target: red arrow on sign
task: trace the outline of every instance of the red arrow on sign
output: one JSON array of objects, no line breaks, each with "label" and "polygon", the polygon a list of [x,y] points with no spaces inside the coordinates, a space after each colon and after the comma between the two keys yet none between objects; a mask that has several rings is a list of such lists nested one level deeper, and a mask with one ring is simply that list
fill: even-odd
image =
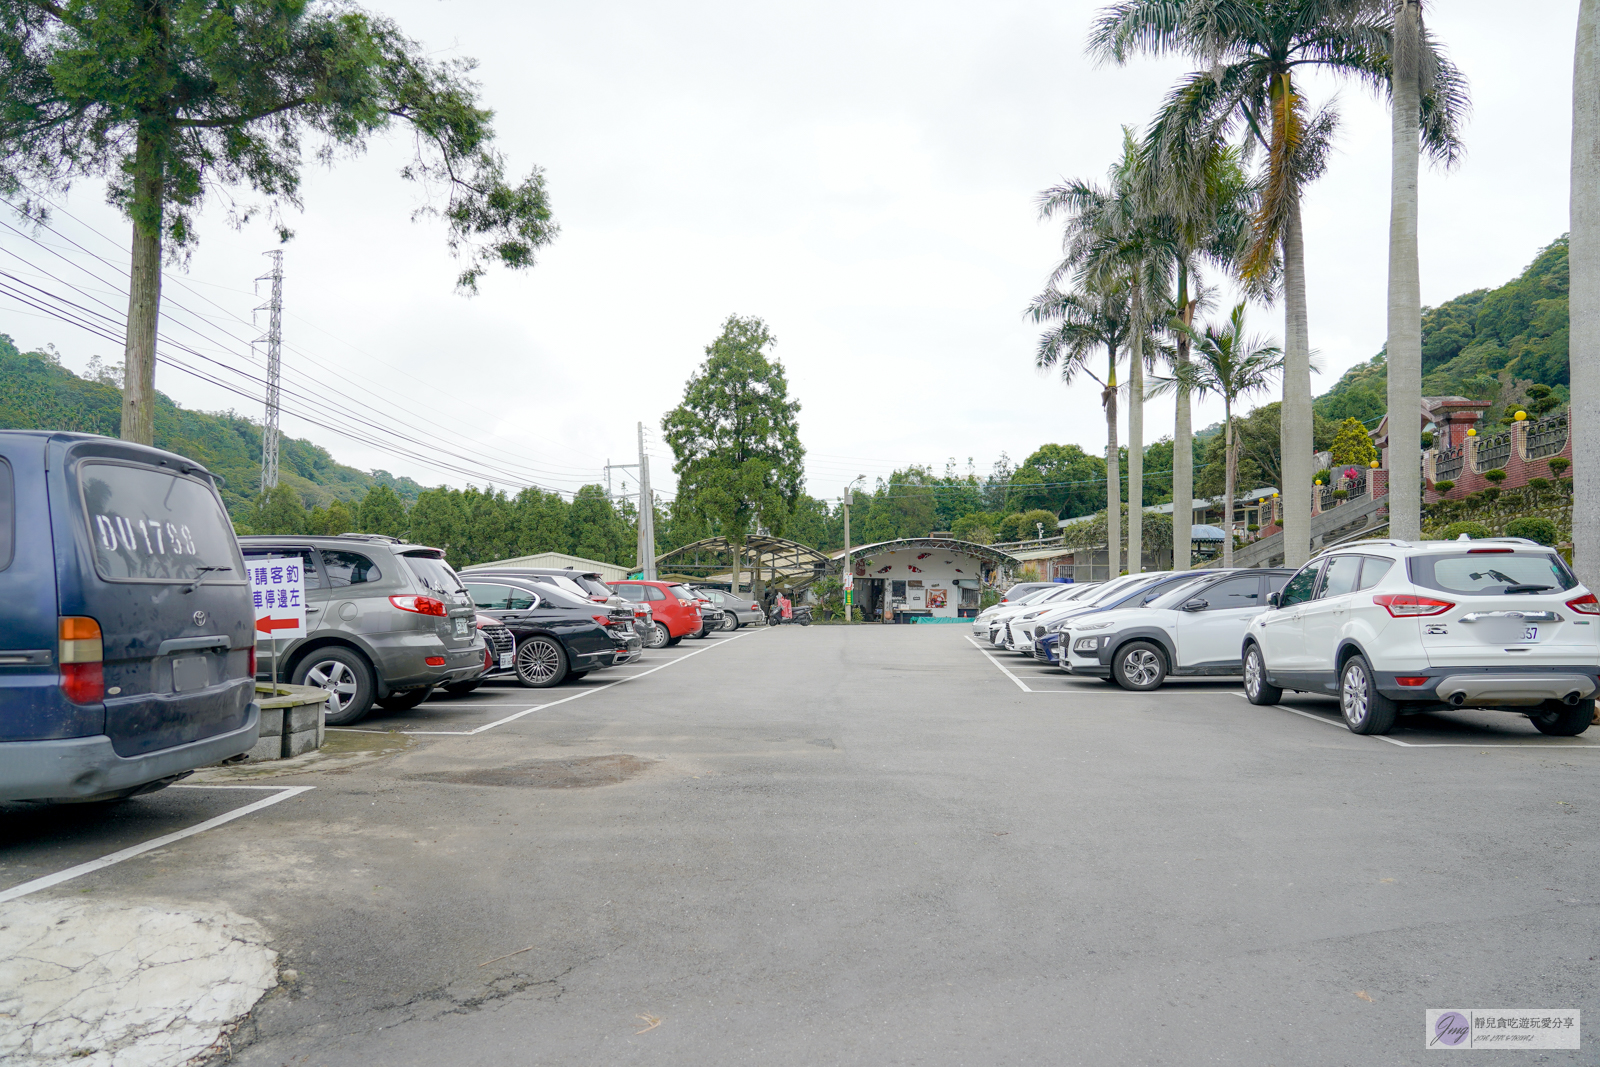
[{"label": "red arrow on sign", "polygon": [[277,619],[269,617],[264,617],[256,620],[256,629],[261,632],[270,633],[276,630],[297,628],[301,625],[298,619]]}]

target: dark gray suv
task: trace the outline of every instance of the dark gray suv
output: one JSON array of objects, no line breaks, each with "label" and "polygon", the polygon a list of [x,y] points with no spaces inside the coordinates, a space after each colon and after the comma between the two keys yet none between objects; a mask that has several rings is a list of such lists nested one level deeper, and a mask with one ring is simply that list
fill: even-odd
[{"label": "dark gray suv", "polygon": [[238,539],[246,561],[267,557],[297,556],[303,560],[307,605],[307,637],[283,644],[275,655],[274,642],[263,636],[258,642],[259,677],[319,687],[329,692],[325,715],[329,725],[347,725],[362,719],[375,703],[389,710],[405,710],[419,705],[436,686],[462,685],[480,676],[488,667],[484,642],[475,625],[475,609],[455,572],[445,561],[441,550],[378,535],[348,534],[330,537],[247,536]]}]

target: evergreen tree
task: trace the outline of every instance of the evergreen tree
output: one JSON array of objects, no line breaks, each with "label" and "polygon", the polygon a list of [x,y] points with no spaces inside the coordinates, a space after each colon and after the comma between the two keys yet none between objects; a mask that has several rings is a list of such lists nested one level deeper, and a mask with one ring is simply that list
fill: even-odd
[{"label": "evergreen tree", "polygon": [[308,516],[300,495],[287,483],[281,483],[259,497],[250,524],[253,534],[288,535],[308,533]]},{"label": "evergreen tree", "polygon": [[1354,418],[1346,418],[1340,424],[1331,446],[1332,462],[1339,465],[1354,464],[1365,467],[1374,460],[1378,459],[1377,451],[1362,422]]},{"label": "evergreen tree", "polygon": [[404,504],[394,489],[384,483],[369,490],[361,501],[358,511],[358,527],[361,532],[403,538],[407,535],[408,521]]},{"label": "evergreen tree", "polygon": [[567,515],[567,539],[565,552],[585,558],[628,566],[633,565],[636,552],[634,531],[628,527],[606,497],[605,489],[597,484],[581,487],[575,495]]},{"label": "evergreen tree", "polygon": [[512,505],[517,541],[517,555],[529,555],[546,552],[565,552],[567,542],[566,529],[568,505],[557,493],[542,491],[536,488],[528,488],[519,492]]},{"label": "evergreen tree", "polygon": [[453,566],[464,566],[463,542],[463,519],[459,491],[441,487],[422,492],[409,513],[409,539],[417,544],[444,549],[447,561]]}]

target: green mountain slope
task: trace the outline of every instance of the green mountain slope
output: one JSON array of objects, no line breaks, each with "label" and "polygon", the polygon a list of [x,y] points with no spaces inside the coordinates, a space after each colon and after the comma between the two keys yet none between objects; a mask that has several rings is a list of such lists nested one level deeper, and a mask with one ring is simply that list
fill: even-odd
[{"label": "green mountain slope", "polygon": [[[9,336],[0,333],[0,429],[50,429],[116,435],[120,428],[121,391],[108,381],[84,378],[61,366],[53,352],[20,352]],[[234,413],[205,413],[183,409],[158,392],[155,416],[155,445],[194,458],[227,480],[221,494],[234,520],[244,520],[260,488],[261,424]],[[336,499],[357,503],[373,485],[388,485],[408,503],[414,501],[424,487],[409,478],[397,478],[383,471],[364,472],[335,462],[327,451],[303,439],[280,439],[280,481],[296,489],[307,507],[325,506]]]},{"label": "green mountain slope", "polygon": [[[1493,402],[1488,417],[1493,422],[1512,402],[1525,402],[1528,385],[1546,384],[1563,403],[1568,399],[1568,242],[1565,235],[1542,250],[1522,275],[1496,289],[1471,291],[1434,308],[1423,309],[1423,396],[1459,395]],[[1386,410],[1387,371],[1383,352],[1372,360],[1352,368],[1313,404],[1318,415],[1335,420],[1353,416],[1372,425]]]}]

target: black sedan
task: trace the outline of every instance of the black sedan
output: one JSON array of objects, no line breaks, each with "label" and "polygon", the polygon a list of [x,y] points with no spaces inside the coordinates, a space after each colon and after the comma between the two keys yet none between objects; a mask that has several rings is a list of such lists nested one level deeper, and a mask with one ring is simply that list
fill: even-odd
[{"label": "black sedan", "polygon": [[522,685],[533,688],[553,687],[565,680],[581,678],[591,671],[632,662],[641,655],[641,640],[633,630],[631,609],[611,608],[570,595],[557,588],[525,579],[497,576],[491,579],[467,580],[463,583],[479,612],[497,620],[510,631],[516,642],[511,667],[490,672],[488,678],[514,676]]}]

